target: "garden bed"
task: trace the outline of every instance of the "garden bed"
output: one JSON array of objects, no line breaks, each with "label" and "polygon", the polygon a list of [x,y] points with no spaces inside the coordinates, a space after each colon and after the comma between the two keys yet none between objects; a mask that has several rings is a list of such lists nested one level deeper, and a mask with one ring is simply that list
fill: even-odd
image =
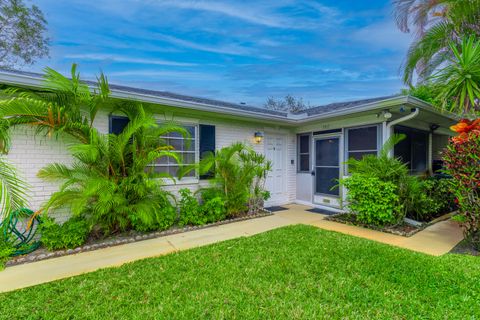
[{"label": "garden bed", "polygon": [[342,213],[330,216],[324,219],[326,220],[352,225],[358,226],[379,231],[389,233],[406,237],[412,236],[418,232],[433,224],[450,218],[454,214],[453,212],[441,216],[429,222],[422,223],[418,225],[413,225],[408,223],[404,221],[396,225],[391,226],[381,227],[370,225],[365,224],[357,221],[355,214],[349,213]]},{"label": "garden bed", "polygon": [[34,262],[58,257],[110,247],[140,241],[157,238],[165,236],[203,229],[211,227],[247,220],[264,217],[272,215],[272,211],[264,210],[256,214],[245,214],[245,215],[208,224],[196,226],[174,227],[167,230],[144,233],[141,232],[131,231],[113,236],[105,239],[98,240],[89,240],[83,245],[74,249],[69,249],[52,251],[48,251],[46,248],[42,247],[35,251],[25,255],[14,257],[6,263],[7,267],[21,264]]},{"label": "garden bed", "polygon": [[467,240],[463,240],[454,247],[450,252],[450,253],[455,254],[459,254],[476,256],[480,256],[480,251],[476,250]]}]

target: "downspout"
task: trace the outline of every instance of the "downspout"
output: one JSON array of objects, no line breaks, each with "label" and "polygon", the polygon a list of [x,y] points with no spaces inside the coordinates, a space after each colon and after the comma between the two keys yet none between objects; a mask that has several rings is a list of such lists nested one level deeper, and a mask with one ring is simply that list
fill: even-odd
[{"label": "downspout", "polygon": [[[384,134],[384,143],[389,139],[392,133],[392,130],[393,126],[398,124],[412,119],[418,116],[420,109],[418,108],[413,108],[415,109],[411,109],[411,113],[410,114],[400,118],[392,121],[386,125],[386,131]],[[390,150],[390,155],[394,154],[393,153],[393,149],[391,152]]]}]

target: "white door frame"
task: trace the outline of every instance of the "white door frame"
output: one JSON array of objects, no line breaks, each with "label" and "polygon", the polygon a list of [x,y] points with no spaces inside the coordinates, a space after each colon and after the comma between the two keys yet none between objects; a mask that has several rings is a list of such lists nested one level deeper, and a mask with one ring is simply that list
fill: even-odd
[{"label": "white door frame", "polygon": [[268,145],[267,140],[270,137],[279,137],[282,139],[283,149],[282,155],[283,169],[284,178],[283,179],[282,191],[282,195],[277,199],[273,198],[273,197],[265,202],[269,205],[281,205],[289,203],[287,188],[288,182],[288,174],[287,176],[288,166],[287,153],[288,145],[287,134],[278,132],[270,131],[266,131],[264,141],[264,154],[267,155],[267,149]]},{"label": "white door frame", "polygon": [[[312,172],[316,172],[316,140],[322,140],[332,138],[338,138],[339,144],[338,148],[339,156],[339,179],[343,178],[343,171],[342,169],[344,161],[344,141],[343,130],[339,132],[327,134],[314,135],[312,138],[312,162],[311,166],[312,168]],[[342,206],[342,188],[339,189],[339,196],[320,194],[316,193],[316,176],[312,174],[312,203],[318,205],[340,209]]]}]

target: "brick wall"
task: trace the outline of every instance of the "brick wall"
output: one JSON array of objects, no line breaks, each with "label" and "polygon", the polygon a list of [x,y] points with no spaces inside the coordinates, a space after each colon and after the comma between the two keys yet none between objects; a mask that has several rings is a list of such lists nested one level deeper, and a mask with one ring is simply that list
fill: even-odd
[{"label": "brick wall", "polygon": [[[51,194],[59,188],[57,184],[45,182],[37,177],[38,171],[46,165],[55,162],[69,164],[72,160],[67,149],[72,140],[68,141],[63,138],[48,137],[35,135],[32,128],[24,126],[16,128],[12,133],[12,148],[7,157],[17,169],[20,176],[30,184],[29,201],[29,207],[37,211],[43,203],[48,200]],[[200,121],[205,124],[211,124],[216,126],[216,145],[218,149],[236,142],[243,142],[249,144],[259,153],[264,153],[264,142],[257,144],[252,141],[255,131],[265,131],[266,127],[261,124],[257,125],[239,121],[216,120]],[[286,200],[290,202],[295,200],[295,184],[296,164],[291,165],[290,160],[296,158],[296,142],[295,135],[279,130],[288,136],[287,157],[288,161],[287,172],[287,185],[288,195]],[[108,133],[108,111],[102,111],[97,115],[94,125],[101,133]],[[198,189],[199,185],[208,185],[208,182],[203,181],[198,183],[170,185],[164,188],[176,194],[179,189],[187,187],[194,191]],[[68,212],[59,212],[55,215],[61,220],[65,220],[68,216]]]}]

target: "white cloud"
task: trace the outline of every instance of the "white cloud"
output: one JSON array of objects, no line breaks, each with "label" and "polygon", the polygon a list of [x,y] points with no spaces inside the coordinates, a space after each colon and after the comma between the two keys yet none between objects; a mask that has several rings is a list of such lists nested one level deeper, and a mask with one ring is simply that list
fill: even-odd
[{"label": "white cloud", "polygon": [[66,54],[64,58],[73,59],[101,61],[108,60],[114,62],[119,62],[137,64],[142,64],[161,65],[168,66],[185,67],[194,66],[197,64],[171,61],[164,60],[160,59],[150,59],[130,57],[108,54],[96,53],[91,54]]},{"label": "white cloud", "polygon": [[216,75],[201,72],[177,71],[166,71],[144,70],[128,70],[130,71],[125,71],[109,72],[108,75],[113,78],[118,77],[118,78],[125,77],[136,77],[159,78],[157,77],[166,78],[186,79],[191,80],[208,80],[210,81],[221,80],[221,77]]},{"label": "white cloud", "polygon": [[388,17],[388,19],[372,24],[366,26],[357,30],[351,34],[351,39],[355,41],[371,45],[371,48],[376,49],[388,49],[403,52],[407,49],[412,41],[412,35],[403,33],[396,27],[392,18]]},{"label": "white cloud", "polygon": [[237,55],[249,55],[252,53],[250,49],[245,47],[239,46],[235,44],[221,45],[211,45],[201,44],[171,36],[167,35],[159,34],[154,35],[157,39],[165,41],[178,46],[189,48],[202,51],[224,54]]}]

